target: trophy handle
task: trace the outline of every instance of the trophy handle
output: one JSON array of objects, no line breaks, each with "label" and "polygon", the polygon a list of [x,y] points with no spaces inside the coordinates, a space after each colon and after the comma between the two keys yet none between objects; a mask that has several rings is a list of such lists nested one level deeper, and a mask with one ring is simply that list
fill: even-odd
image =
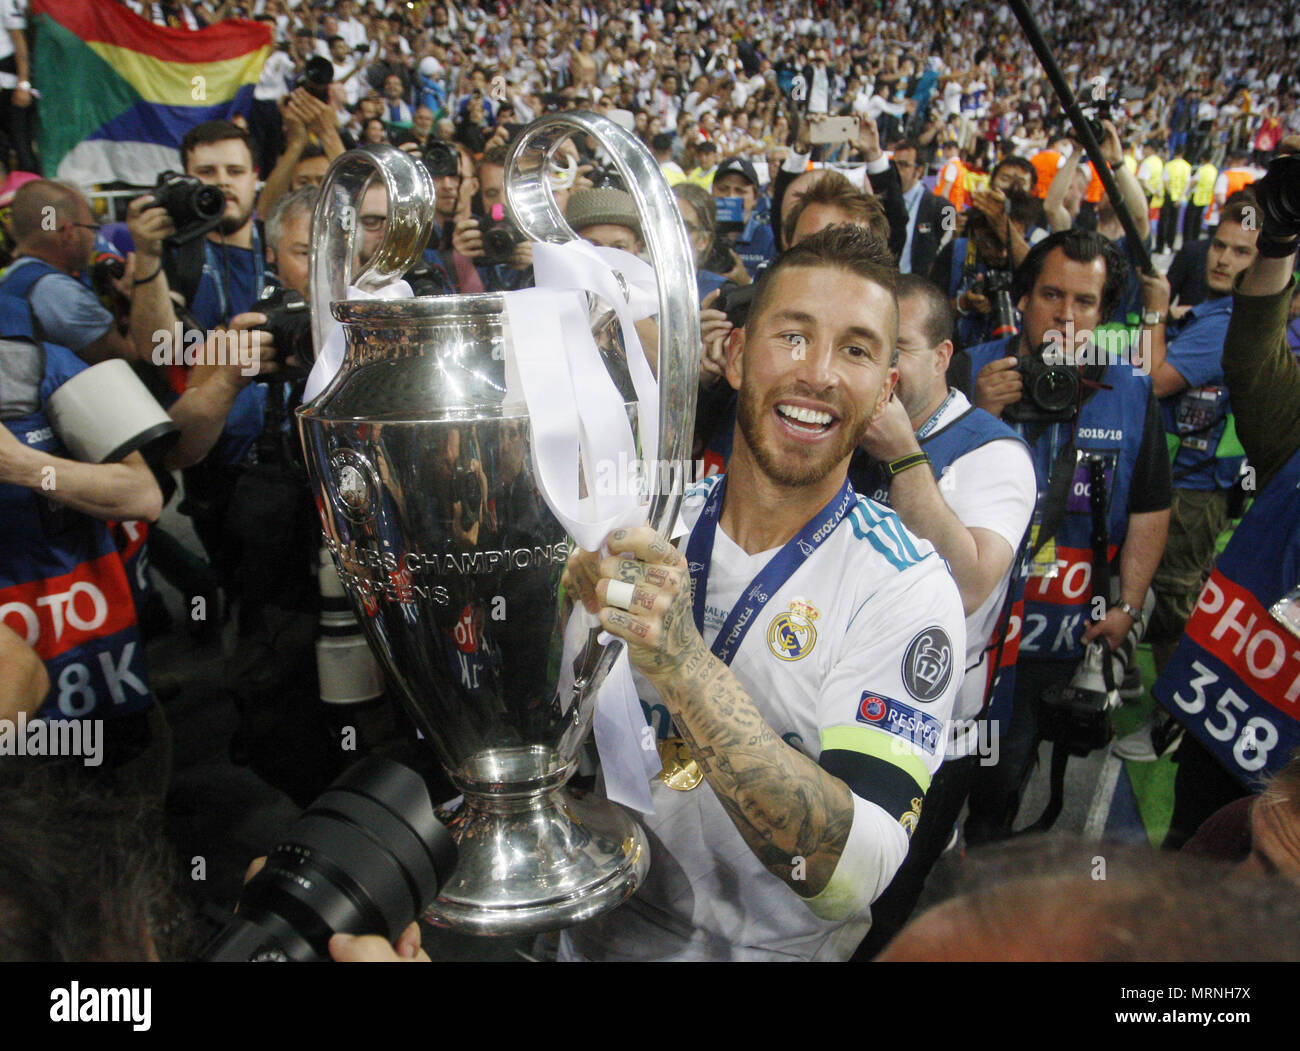
[{"label": "trophy handle", "polygon": [[[657,281],[659,302],[659,344],[658,365],[660,460],[684,465],[691,452],[698,380],[699,340],[699,309],[693,252],[673,196],[652,154],[635,136],[609,119],[590,112],[574,111],[541,118],[528,126],[508,156],[505,172],[507,202],[513,219],[524,234],[536,241],[562,243],[579,239],[566,222],[555,201],[547,173],[556,147],[574,132],[592,136],[611,157],[635,201]],[[649,524],[666,537],[677,516],[682,495],[678,486],[668,486],[669,492],[656,491],[651,497]]]},{"label": "trophy handle", "polygon": [[[331,304],[346,299],[349,284],[370,289],[379,288],[405,273],[417,262],[428,244],[435,222],[435,185],[425,165],[389,144],[373,144],[346,152],[333,163],[322,186],[311,227],[312,252],[310,281],[313,339],[318,353],[332,325]],[[352,275],[354,237],[359,227],[358,213],[364,191],[375,176],[381,180],[387,191],[387,221],[382,241],[366,267],[357,275]]]}]

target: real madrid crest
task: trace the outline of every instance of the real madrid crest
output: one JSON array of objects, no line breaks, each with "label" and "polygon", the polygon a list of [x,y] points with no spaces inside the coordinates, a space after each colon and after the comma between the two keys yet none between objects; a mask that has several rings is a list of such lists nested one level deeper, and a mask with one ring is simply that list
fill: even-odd
[{"label": "real madrid crest", "polygon": [[775,615],[769,627],[767,639],[770,650],[779,660],[794,661],[802,659],[812,650],[817,637],[814,622],[821,614],[811,603],[796,597],[790,604],[790,609]]},{"label": "real madrid crest", "polygon": [[374,468],[363,455],[351,449],[341,449],[332,454],[329,460],[330,482],[328,489],[333,503],[342,514],[353,522],[362,523],[370,520],[374,515],[377,503],[378,489]]},{"label": "real madrid crest", "polygon": [[899,822],[910,839],[916,827],[920,817],[922,808],[922,799],[914,797],[911,801],[911,809],[900,816]]}]

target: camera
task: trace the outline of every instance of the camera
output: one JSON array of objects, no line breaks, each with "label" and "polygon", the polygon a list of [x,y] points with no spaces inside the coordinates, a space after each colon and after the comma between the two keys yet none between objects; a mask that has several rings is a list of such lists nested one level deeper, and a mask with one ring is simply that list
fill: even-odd
[{"label": "camera", "polygon": [[1015,315],[1011,297],[1013,278],[1011,271],[999,269],[989,269],[980,279],[981,293],[990,301],[993,324],[990,340],[1002,339],[1018,334]]},{"label": "camera", "polygon": [[433,140],[426,146],[423,156],[424,164],[434,178],[453,176],[458,176],[460,172],[460,161],[458,152],[455,148],[440,140]]},{"label": "camera", "polygon": [[506,215],[504,205],[499,203],[493,205],[486,215],[476,215],[482,237],[483,253],[478,262],[482,265],[495,265],[508,263],[513,255],[516,246],[526,240],[525,236]]},{"label": "camera", "polygon": [[587,174],[593,188],[613,188],[627,193],[627,185],[621,174],[614,167],[605,165],[594,165]]},{"label": "camera", "polygon": [[350,768],[298,818],[267,858],[266,865],[244,888],[237,914],[201,953],[201,960],[221,962],[305,962],[329,960],[328,942],[333,933],[378,934],[393,942],[437,893],[456,865],[457,851],[450,834],[436,817],[425,784],[415,772],[394,761],[372,756]]},{"label": "camera", "polygon": [[1277,157],[1270,162],[1266,175],[1251,186],[1263,219],[1262,228],[1266,236],[1282,240],[1286,240],[1300,233],[1300,155],[1292,154]]},{"label": "camera", "polygon": [[333,63],[322,55],[314,55],[306,60],[301,86],[320,101],[328,103],[329,99],[329,86],[333,83],[334,73]]},{"label": "camera", "polygon": [[1098,144],[1104,143],[1107,134],[1102,122],[1109,120],[1113,121],[1114,100],[1108,98],[1103,95],[1099,97],[1095,95],[1092,99],[1080,105],[1080,109]]},{"label": "camera", "polygon": [[314,360],[314,349],[311,336],[311,320],[307,302],[297,291],[287,288],[266,288],[259,299],[249,308],[251,312],[260,312],[267,317],[266,323],[261,327],[272,335],[282,369],[279,378],[284,378],[285,372],[284,364],[289,357],[296,358],[296,372],[305,375],[310,369]]},{"label": "camera", "polygon": [[1041,722],[1040,726],[1043,739],[1062,745],[1073,755],[1081,757],[1107,745],[1113,735],[1110,712],[1119,708],[1121,703],[1116,684],[1123,676],[1123,669],[1116,670],[1117,657],[1111,654],[1104,638],[1094,640],[1087,648],[1083,659],[1068,684],[1047,687],[1042,694]]},{"label": "camera", "polygon": [[207,233],[219,225],[226,207],[225,197],[220,188],[203,183],[195,176],[168,171],[161,174],[151,193],[155,201],[168,212],[176,231],[168,240],[172,245],[181,245]]},{"label": "camera", "polygon": [[1064,363],[1048,363],[1044,355],[1045,348],[1055,345],[1049,342],[1035,352],[1021,357],[1016,367],[1023,380],[1023,392],[1020,401],[1004,406],[1002,417],[1010,423],[1036,423],[1067,422],[1076,416],[1079,404],[1080,377],[1076,366]]},{"label": "camera", "polygon": [[402,276],[410,287],[414,297],[426,297],[453,293],[454,289],[449,286],[443,274],[432,266],[427,260],[422,259]]},{"label": "camera", "polygon": [[727,320],[736,328],[743,328],[747,320],[748,311],[753,300],[757,283],[742,286],[729,282],[723,285],[713,308],[720,310],[727,316]]}]

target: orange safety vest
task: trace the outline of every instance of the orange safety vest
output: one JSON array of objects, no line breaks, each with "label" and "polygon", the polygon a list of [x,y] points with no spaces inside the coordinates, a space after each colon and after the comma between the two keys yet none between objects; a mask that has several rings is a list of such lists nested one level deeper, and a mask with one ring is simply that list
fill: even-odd
[{"label": "orange safety vest", "polygon": [[1234,194],[1255,181],[1255,176],[1248,171],[1241,169],[1230,169],[1224,173],[1227,178],[1225,201]]},{"label": "orange safety vest", "polygon": [[1031,162],[1037,172],[1037,182],[1033,190],[1034,195],[1041,199],[1045,198],[1059,166],[1061,156],[1059,152],[1052,150],[1043,150],[1031,158]]},{"label": "orange safety vest", "polygon": [[1084,200],[1089,203],[1096,204],[1101,200],[1105,193],[1104,186],[1093,164],[1089,161],[1085,161],[1087,168],[1091,175],[1090,181],[1084,196]]},{"label": "orange safety vest", "polygon": [[[953,159],[945,162],[940,172],[939,178],[934,191],[936,195],[947,198],[959,212],[964,209],[968,201],[969,195],[966,185],[967,168],[960,159]],[[945,176],[954,164],[956,173],[950,182],[946,180]]]}]

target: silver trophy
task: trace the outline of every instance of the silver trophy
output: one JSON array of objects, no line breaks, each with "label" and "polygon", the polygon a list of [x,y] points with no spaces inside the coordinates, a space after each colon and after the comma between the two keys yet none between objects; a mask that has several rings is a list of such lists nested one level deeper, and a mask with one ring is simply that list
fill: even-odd
[{"label": "silver trophy", "polygon": [[[624,901],[641,883],[650,863],[645,833],[622,809],[592,796],[578,798],[565,789],[591,724],[596,693],[623,643],[601,646],[593,629],[580,638],[576,660],[561,660],[569,602],[559,583],[574,542],[548,508],[532,474],[529,413],[521,400],[507,400],[503,361],[512,339],[502,294],[481,294],[395,300],[345,300],[347,286],[378,289],[416,264],[433,228],[434,186],[424,166],[390,146],[370,146],[344,154],[331,168],[312,222],[312,309],[318,355],[332,314],[344,328],[347,356],[331,383],[299,413],[299,426],[330,552],[371,648],[463,798],[458,867],[426,915],[433,923],[477,934],[513,934],[559,928],[583,921]],[[698,307],[692,254],[672,196],[650,152],[633,136],[604,117],[576,112],[541,119],[525,130],[506,163],[507,203],[516,225],[532,240],[560,243],[575,239],[554,201],[549,175],[554,148],[574,132],[595,138],[622,174],[638,207],[658,286],[659,316],[659,462],[686,463],[692,437],[698,354]],[[361,275],[351,275],[360,196],[375,179],[387,189],[388,218],[383,238]],[[591,323],[618,390],[629,391],[608,307],[592,297]],[[681,502],[675,487],[651,494],[649,524],[666,535]]]}]

